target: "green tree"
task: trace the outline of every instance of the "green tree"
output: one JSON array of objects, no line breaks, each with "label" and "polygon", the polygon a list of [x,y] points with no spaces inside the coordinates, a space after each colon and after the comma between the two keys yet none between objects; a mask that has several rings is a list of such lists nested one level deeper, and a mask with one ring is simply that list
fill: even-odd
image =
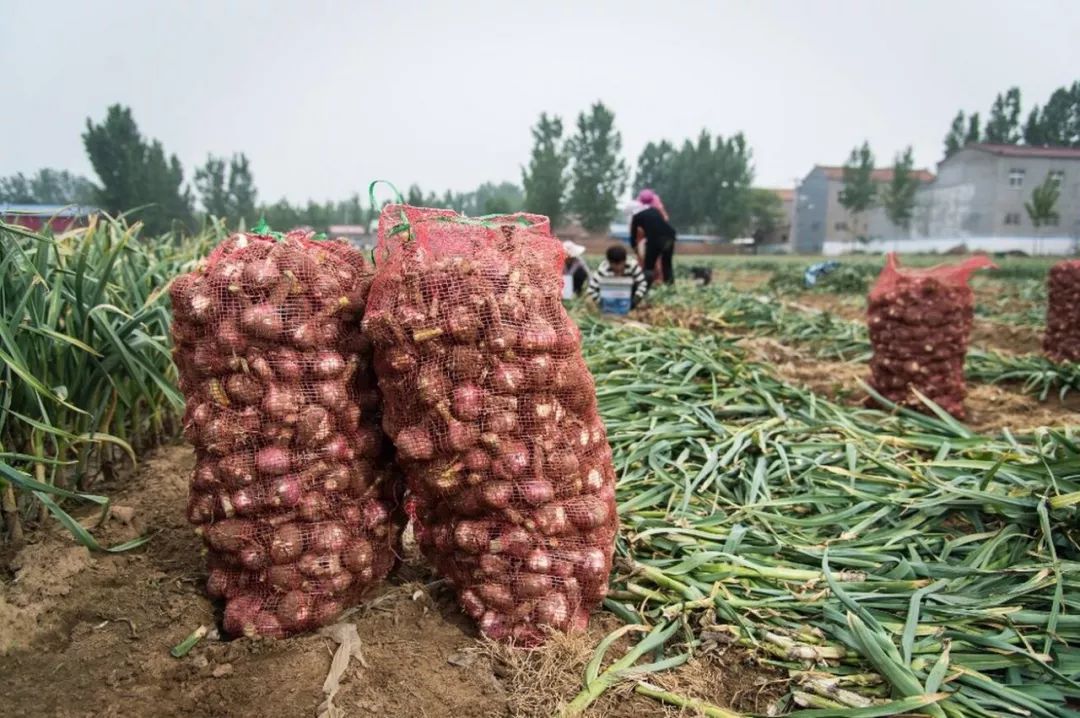
[{"label": "green tree", "polygon": [[672,161],[676,153],[672,144],[665,139],[658,143],[648,142],[638,158],[636,171],[633,183],[635,189],[651,188],[656,189],[666,186],[670,181],[670,177]]},{"label": "green tree", "polygon": [[1037,104],[1029,115],[1024,130],[1024,142],[1030,145],[1041,146],[1080,147],[1080,81],[1076,81],[1070,86],[1056,89],[1041,110]]},{"label": "green tree", "polygon": [[1032,190],[1031,200],[1025,203],[1025,208],[1029,217],[1036,228],[1047,226],[1056,225],[1060,218],[1056,205],[1060,195],[1060,182],[1049,173],[1043,182]]},{"label": "green tree", "polygon": [[273,204],[261,206],[258,211],[260,215],[272,229],[280,231],[287,231],[295,227],[305,224],[304,220],[299,209],[293,206],[284,198]]},{"label": "green tree", "polygon": [[419,207],[424,205],[424,196],[422,191],[418,185],[412,184],[407,191],[405,199],[406,204]]},{"label": "green tree", "polygon": [[204,165],[195,171],[195,185],[205,212],[209,215],[223,219],[229,218],[230,201],[226,177],[226,163],[223,158],[208,156]]},{"label": "green tree", "polygon": [[1036,103],[1030,112],[1024,126],[1023,133],[1024,143],[1033,146],[1045,146],[1047,143],[1044,129],[1040,115],[1040,108]]},{"label": "green tree", "polygon": [[577,134],[569,141],[569,152],[573,160],[570,206],[579,216],[583,225],[587,230],[595,232],[606,230],[616,212],[618,198],[625,189],[628,169],[620,155],[622,146],[621,134],[614,128],[614,114],[600,102],[596,102],[588,113],[582,112],[577,119]]},{"label": "green tree", "polygon": [[7,177],[0,178],[0,201],[21,204],[37,203],[38,201],[34,193],[30,182],[26,176],[21,172]]},{"label": "green tree", "polygon": [[752,153],[742,133],[737,133],[725,140],[717,136],[713,153],[714,160],[710,182],[713,189],[714,202],[706,219],[722,236],[735,237],[745,233],[751,222],[750,190],[753,179]]},{"label": "green tree", "polygon": [[896,156],[893,167],[893,175],[889,184],[882,193],[882,201],[887,215],[893,224],[906,230],[910,227],[915,201],[915,194],[919,183],[913,173],[914,163],[912,149],[909,145],[904,152]]},{"label": "green tree", "polygon": [[527,211],[548,216],[553,226],[557,226],[562,216],[567,190],[567,169],[569,160],[563,140],[563,124],[559,117],[541,113],[538,123],[531,129],[533,144],[528,168],[522,168],[522,183],[524,190],[524,206]]},{"label": "green tree", "polygon": [[863,145],[852,150],[843,168],[843,187],[839,196],[840,203],[851,214],[852,226],[848,229],[855,237],[860,236],[858,222],[862,215],[875,201],[877,188],[872,175],[874,167],[874,157],[868,142],[864,141]]},{"label": "green tree", "polygon": [[466,214],[474,215],[511,213],[521,211],[524,207],[525,195],[521,187],[511,182],[502,182],[498,184],[487,182],[482,184],[466,196],[465,201]]},{"label": "green tree", "polygon": [[146,141],[141,135],[129,108],[114,105],[109,107],[104,122],[95,125],[88,117],[85,131],[82,136],[87,153],[101,184],[98,193],[98,203],[109,212],[116,214],[136,208],[149,233],[158,233],[169,230],[174,222],[191,225],[191,192],[184,186],[183,171],[179,161],[175,155],[167,157],[160,141]]},{"label": "green tree", "polygon": [[233,155],[230,161],[228,185],[228,192],[230,200],[230,216],[252,222],[256,220],[256,209],[257,191],[255,187],[249,161],[245,154],[239,153]]},{"label": "green tree", "polygon": [[728,237],[738,236],[752,226],[751,186],[753,177],[752,154],[743,135],[739,133],[726,139],[718,135],[713,137],[703,129],[695,142],[686,139],[677,151],[670,142],[648,143],[639,158],[635,181],[636,188],[650,187],[660,194],[674,223],[685,231],[717,232]]},{"label": "green tree", "polygon": [[968,127],[964,139],[964,145],[978,143],[984,140],[980,128],[980,115],[976,112],[971,115],[968,119]]},{"label": "green tree", "polygon": [[946,158],[952,155],[964,147],[966,139],[965,132],[966,132],[964,111],[960,110],[957,114],[952,123],[944,141]]},{"label": "green tree", "polygon": [[1021,140],[1020,117],[1021,112],[1020,101],[1020,92],[1018,88],[1012,87],[1004,95],[998,94],[992,106],[985,133],[985,141],[994,144],[1016,144]]},{"label": "green tree", "polygon": [[748,203],[750,218],[750,230],[753,235],[761,234],[767,237],[775,234],[784,222],[783,203],[775,191],[761,188],[751,188],[748,194]]},{"label": "green tree", "polygon": [[20,173],[8,178],[0,179],[0,199],[11,202],[29,202],[41,204],[67,205],[71,204],[84,205],[93,204],[96,200],[97,188],[87,179],[64,170],[57,170],[49,168],[44,168],[39,170],[29,179]]}]

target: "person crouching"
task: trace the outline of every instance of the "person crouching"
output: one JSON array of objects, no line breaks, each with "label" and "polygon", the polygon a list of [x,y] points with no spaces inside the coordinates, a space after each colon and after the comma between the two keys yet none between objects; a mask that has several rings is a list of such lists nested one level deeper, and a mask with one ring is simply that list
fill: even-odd
[{"label": "person crouching", "polygon": [[589,276],[588,294],[594,301],[599,302],[600,298],[600,278],[629,277],[632,281],[631,308],[638,306],[645,296],[648,290],[648,285],[644,272],[634,256],[628,255],[626,247],[621,245],[613,245],[607,249],[605,258],[594,273]]}]

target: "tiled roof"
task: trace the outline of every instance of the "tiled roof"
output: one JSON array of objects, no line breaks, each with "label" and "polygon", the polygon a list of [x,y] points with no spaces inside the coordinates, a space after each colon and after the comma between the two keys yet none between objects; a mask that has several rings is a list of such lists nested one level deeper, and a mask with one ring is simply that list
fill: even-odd
[{"label": "tiled roof", "polygon": [[[872,171],[871,177],[872,181],[882,183],[891,182],[893,178],[893,168],[877,168]],[[823,170],[827,178],[833,180],[843,180],[843,174],[844,168],[841,166],[818,166],[818,168]],[[928,170],[924,169],[916,169],[911,172],[918,181],[925,183],[933,181],[936,176]]]},{"label": "tiled roof", "polygon": [[781,200],[787,202],[794,201],[795,195],[794,189],[788,188],[766,188],[770,191],[777,195]]},{"label": "tiled roof", "polygon": [[1014,157],[1024,157],[1058,159],[1080,159],[1080,148],[1062,147],[1049,147],[1018,145],[1007,145],[983,143],[965,145],[964,149],[969,149],[981,151],[1001,156]]},{"label": "tiled roof", "polygon": [[27,216],[50,217],[56,217],[88,216],[98,210],[92,207],[72,205],[52,205],[0,203],[0,214],[13,215],[17,214]]}]

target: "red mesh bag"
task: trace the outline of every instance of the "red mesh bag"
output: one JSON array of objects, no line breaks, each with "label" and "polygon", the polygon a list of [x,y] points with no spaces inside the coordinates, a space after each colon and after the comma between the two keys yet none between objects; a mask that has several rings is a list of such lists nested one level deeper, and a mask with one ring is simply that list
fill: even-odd
[{"label": "red mesh bag", "polygon": [[995,266],[985,257],[973,257],[957,265],[941,265],[926,269],[900,269],[895,254],[889,253],[885,265],[868,296],[868,325],[873,352],[870,383],[876,391],[894,403],[921,411],[929,411],[912,390],[916,389],[957,418],[964,418],[963,404],[966,393],[964,370],[968,339],[973,324],[974,296],[967,282],[971,274],[980,268]]},{"label": "red mesh bag", "polygon": [[408,504],[421,550],[456,589],[461,606],[489,637],[533,645],[543,641],[547,628],[564,631],[584,627],[590,611],[606,593],[617,523],[614,499],[614,471],[606,431],[597,411],[594,382],[580,354],[581,335],[561,304],[563,252],[546,218],[522,214],[469,220],[450,211],[391,206],[384,210],[379,225],[378,265],[363,325],[375,345],[375,366],[384,402],[383,427],[396,444],[398,461],[408,480]]},{"label": "red mesh bag", "polygon": [[1067,260],[1054,264],[1049,273],[1047,283],[1048,293],[1047,324],[1043,347],[1047,357],[1056,362],[1080,362],[1080,260]]},{"label": "red mesh bag", "polygon": [[197,465],[190,486],[188,517],[205,540],[209,556],[208,594],[225,601],[224,629],[234,635],[279,637],[301,632],[331,621],[394,567],[403,514],[396,499],[391,447],[379,427],[379,398],[371,365],[371,348],[358,323],[374,270],[363,254],[341,241],[315,241],[310,233],[298,231],[283,235],[237,234],[222,242],[199,270],[176,278],[172,286],[174,356],[186,402],[184,434],[196,449]]}]

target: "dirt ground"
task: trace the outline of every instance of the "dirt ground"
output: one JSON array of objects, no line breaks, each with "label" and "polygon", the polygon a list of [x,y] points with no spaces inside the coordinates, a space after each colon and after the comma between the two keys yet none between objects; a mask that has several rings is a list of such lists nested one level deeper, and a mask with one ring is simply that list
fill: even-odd
[{"label": "dirt ground", "polygon": [[[172,658],[168,651],[201,625],[213,629],[218,616],[203,591],[204,571],[199,542],[184,519],[188,475],[193,467],[192,451],[181,445],[153,452],[122,487],[102,486],[119,508],[105,525],[93,531],[100,542],[113,544],[148,532],[153,538],[143,547],[120,555],[90,554],[58,527],[44,529],[0,571],[0,670],[4,716],[245,716],[318,716],[323,684],[336,644],[320,634],[278,641],[204,639],[182,659]],[[580,691],[581,671],[599,640],[618,623],[612,615],[597,614],[588,633],[534,651],[510,650],[481,642],[444,587],[419,568],[407,566],[361,610],[345,619],[357,626],[364,665],[353,659],[333,703],[342,715],[459,717],[548,716]],[[739,710],[764,713],[786,692],[786,679],[740,650],[721,655],[704,655],[654,681],[684,694]],[[679,715],[626,686],[605,695],[588,716]]]},{"label": "dirt ground", "polygon": [[[850,405],[860,405],[867,398],[858,381],[867,379],[870,370],[864,362],[822,360],[806,349],[783,343],[779,338],[747,336],[736,327],[722,330],[747,350],[752,359],[770,364],[779,376],[822,395]],[[1062,400],[1053,393],[1044,401],[1023,393],[1018,385],[989,385],[970,382],[965,404],[968,412],[967,426],[976,432],[993,434],[1007,428],[1015,432],[1025,432],[1044,426],[1080,425],[1080,395],[1073,391]],[[1041,351],[1041,336],[1036,328],[976,320],[970,346],[987,351],[1017,354]],[[717,331],[720,327],[707,321],[700,311],[664,307],[651,307],[638,312],[634,319],[645,323],[673,325],[695,330]],[[827,294],[807,294],[787,303],[794,309],[829,311],[852,321],[862,318],[861,299]]]},{"label": "dirt ground", "polygon": [[[1045,426],[1080,425],[1080,395],[1069,393],[1063,401],[1053,395],[1043,402],[1034,397],[1021,393],[1016,387],[970,383],[965,404],[969,416],[964,424],[977,433],[996,434],[1006,427],[1015,433],[1023,433]],[[869,371],[866,364],[858,362],[822,361],[805,352],[768,337],[746,337],[737,341],[756,361],[767,362],[781,378],[848,405],[861,405],[867,396],[858,382],[867,380]]]},{"label": "dirt ground", "polygon": [[[969,346],[983,350],[1017,354],[1038,353],[1042,350],[1042,330],[1036,326],[1011,324],[983,319],[975,319]],[[786,303],[795,308],[807,308],[830,313],[837,317],[850,321],[865,321],[866,313],[864,297],[848,295],[805,293]]]}]

